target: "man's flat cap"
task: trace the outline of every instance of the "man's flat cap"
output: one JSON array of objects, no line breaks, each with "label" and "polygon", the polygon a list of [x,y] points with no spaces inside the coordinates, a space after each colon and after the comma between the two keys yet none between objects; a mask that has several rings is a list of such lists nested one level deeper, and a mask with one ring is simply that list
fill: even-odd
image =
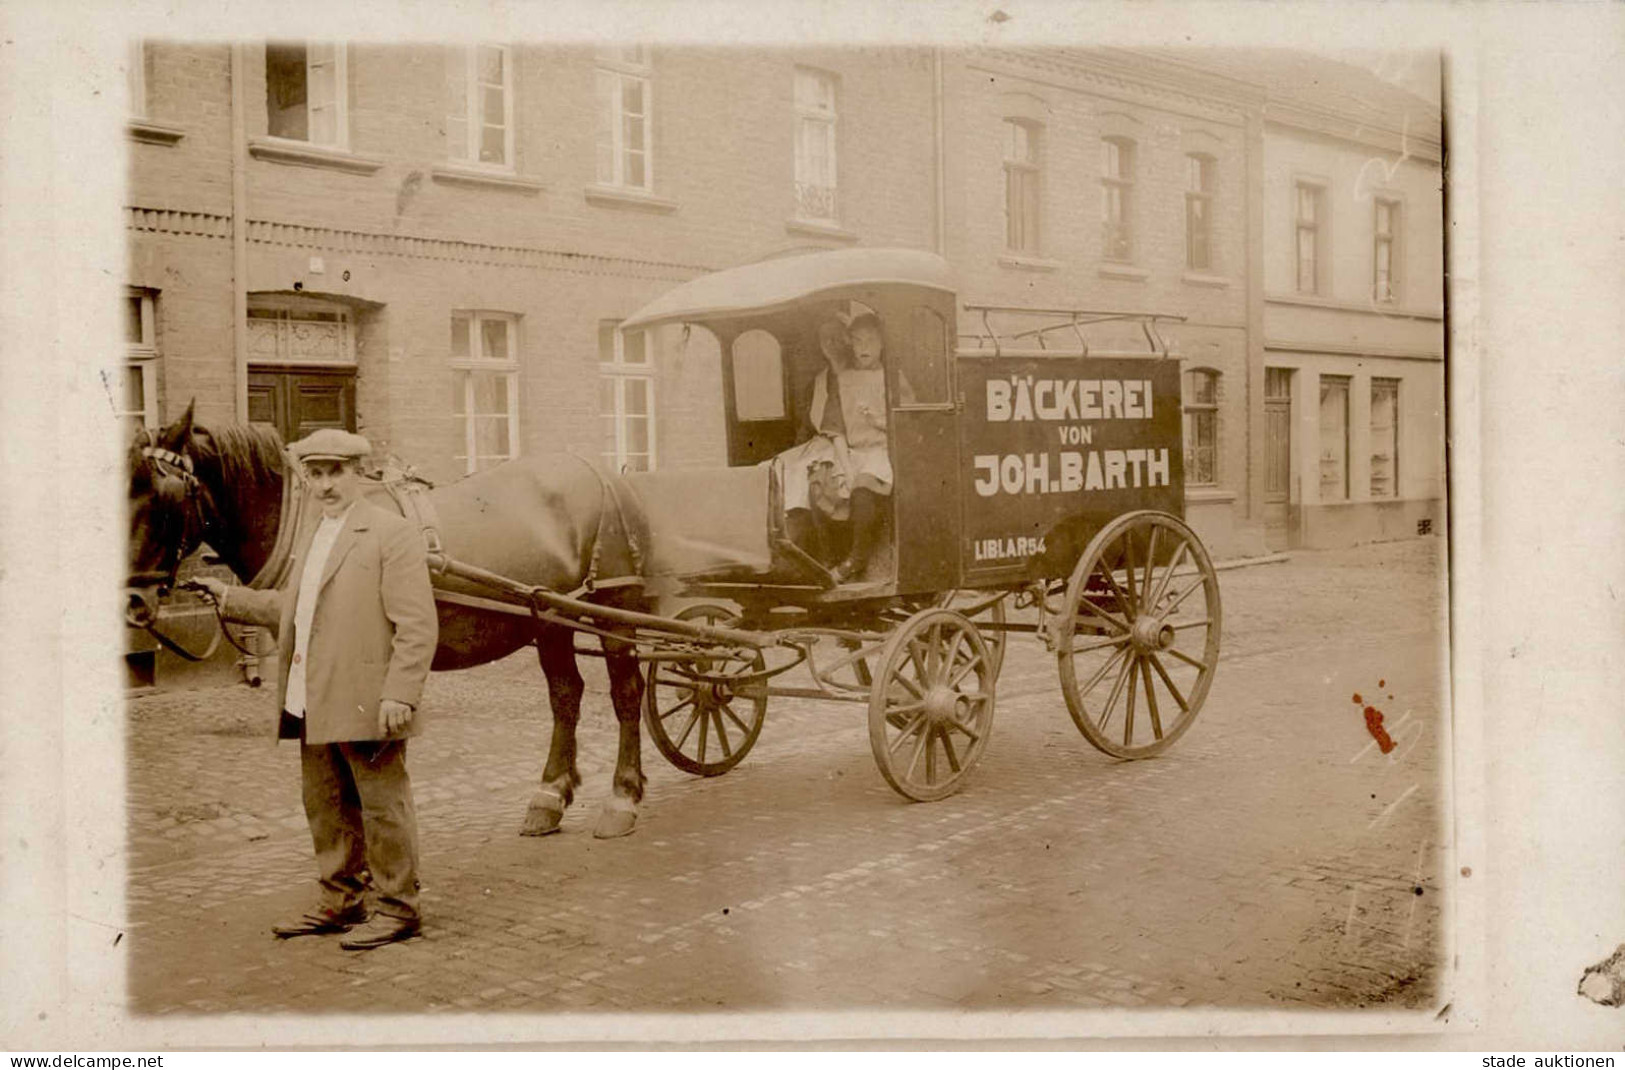
[{"label": "man's flat cap", "polygon": [[300,462],[316,460],[351,460],[365,457],[371,453],[370,443],[362,436],[335,428],[323,428],[296,442],[290,448],[293,455]]}]

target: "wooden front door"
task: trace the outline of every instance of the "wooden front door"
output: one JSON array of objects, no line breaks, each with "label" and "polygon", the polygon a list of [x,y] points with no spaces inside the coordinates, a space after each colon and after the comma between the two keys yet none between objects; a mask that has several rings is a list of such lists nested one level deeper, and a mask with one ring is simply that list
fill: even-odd
[{"label": "wooden front door", "polygon": [[1290,524],[1291,486],[1291,430],[1292,426],[1291,397],[1292,369],[1267,368],[1265,384],[1265,468],[1264,513],[1266,545],[1271,550],[1287,549],[1293,543]]},{"label": "wooden front door", "polygon": [[260,368],[250,371],[248,387],[249,422],[275,428],[286,442],[292,443],[318,429],[331,427],[353,432],[356,428],[355,407],[355,372],[349,368],[327,369],[306,368],[294,370]]}]

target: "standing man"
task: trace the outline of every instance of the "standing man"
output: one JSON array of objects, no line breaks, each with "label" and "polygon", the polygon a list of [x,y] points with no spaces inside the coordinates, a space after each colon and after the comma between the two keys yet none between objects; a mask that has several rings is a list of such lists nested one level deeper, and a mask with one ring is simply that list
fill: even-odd
[{"label": "standing man", "polygon": [[[278,701],[281,712],[278,739],[300,739],[303,800],[319,870],[321,902],[302,916],[272,928],[277,937],[345,933],[341,947],[361,951],[419,934],[417,826],[405,760],[406,738],[418,732],[417,707],[437,642],[437,616],[420,534],[408,520],[362,500],[360,462],[371,450],[366,438],[336,429],[322,429],[290,447],[323,514],[311,536],[296,546],[289,590],[259,591],[203,579],[226,618],[276,628],[279,642]],[[369,922],[363,875],[369,873],[377,899]]]}]

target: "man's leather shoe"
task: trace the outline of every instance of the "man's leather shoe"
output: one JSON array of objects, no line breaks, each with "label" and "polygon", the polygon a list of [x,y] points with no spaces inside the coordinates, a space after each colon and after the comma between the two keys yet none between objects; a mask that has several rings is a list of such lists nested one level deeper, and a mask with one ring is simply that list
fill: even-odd
[{"label": "man's leather shoe", "polygon": [[417,936],[421,931],[421,920],[416,918],[401,918],[379,913],[375,915],[363,926],[353,931],[340,941],[340,946],[347,950],[365,950]]},{"label": "man's leather shoe", "polygon": [[271,930],[279,939],[307,935],[323,935],[346,932],[367,920],[367,911],[365,905],[359,903],[343,911],[333,911],[325,907],[319,907],[302,915],[295,919],[274,925]]}]

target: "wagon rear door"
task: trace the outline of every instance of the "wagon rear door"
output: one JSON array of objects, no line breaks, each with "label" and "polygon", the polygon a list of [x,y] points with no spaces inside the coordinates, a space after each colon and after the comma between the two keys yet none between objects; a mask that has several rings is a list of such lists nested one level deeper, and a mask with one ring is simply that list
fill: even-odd
[{"label": "wagon rear door", "polygon": [[952,296],[934,293],[908,307],[903,331],[886,330],[888,350],[902,354],[894,366],[903,381],[890,384],[898,579],[900,591],[936,590],[954,586],[957,580],[960,509],[959,446],[952,376]]}]

